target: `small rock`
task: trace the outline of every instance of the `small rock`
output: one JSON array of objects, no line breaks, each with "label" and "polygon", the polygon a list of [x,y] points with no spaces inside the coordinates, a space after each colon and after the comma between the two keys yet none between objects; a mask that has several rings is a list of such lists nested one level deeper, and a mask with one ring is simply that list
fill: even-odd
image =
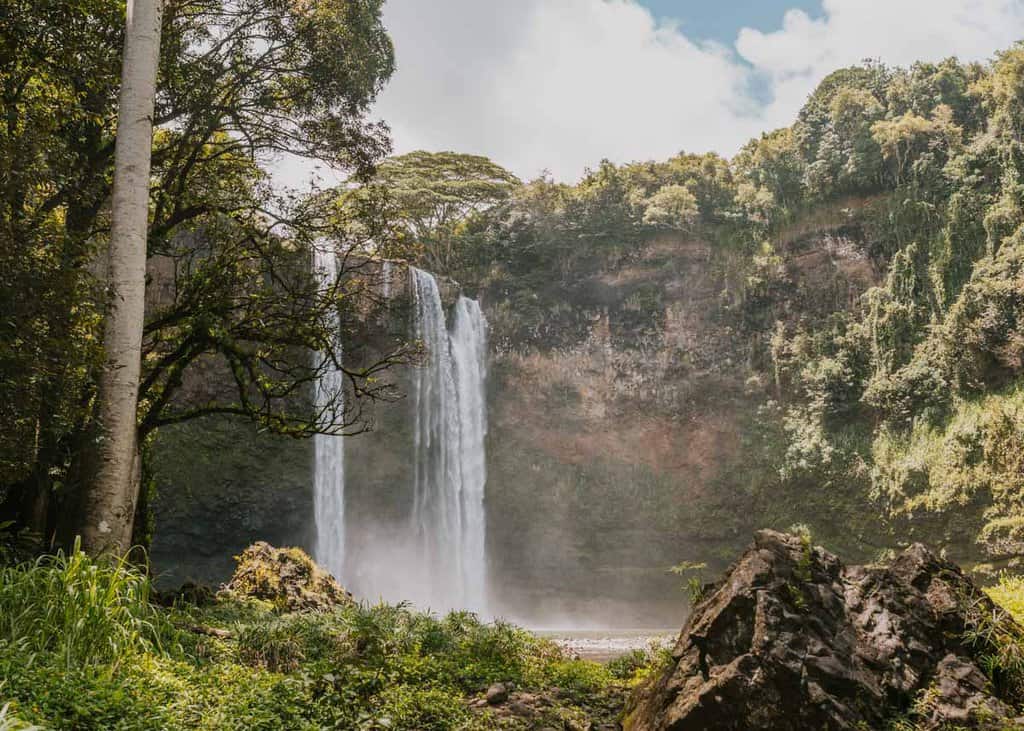
[{"label": "small rock", "polygon": [[487,703],[491,705],[499,705],[508,700],[509,694],[509,688],[503,683],[495,683],[488,688],[485,695]]}]

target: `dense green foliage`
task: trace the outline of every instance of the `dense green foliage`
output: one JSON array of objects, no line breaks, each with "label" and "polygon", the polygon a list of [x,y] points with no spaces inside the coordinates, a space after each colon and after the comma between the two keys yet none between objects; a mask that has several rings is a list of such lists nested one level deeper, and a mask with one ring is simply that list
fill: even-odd
[{"label": "dense green foliage", "polygon": [[[387,385],[375,376],[392,361],[389,355],[348,375],[349,399],[336,394],[318,415],[309,406],[310,392],[322,369],[338,361],[332,312],[352,313],[365,293],[337,283],[323,288],[310,273],[311,249],[322,241],[362,242],[378,233],[367,217],[357,232],[327,196],[298,197],[270,185],[268,164],[283,153],[316,159],[365,179],[391,146],[385,126],[368,120],[368,110],[394,68],[392,44],[381,23],[381,0],[263,1],[173,0],[166,2],[156,109],[150,212],[148,283],[139,414],[140,444],[157,428],[215,413],[254,420],[263,430],[297,436],[360,430],[359,398],[384,395]],[[75,528],[75,492],[90,479],[99,334],[106,303],[104,269],[125,6],[116,0],[13,2],[0,11],[0,88],[6,113],[0,136],[0,344],[0,496],[2,512],[50,539],[69,544]],[[311,350],[331,356],[311,364]]]},{"label": "dense green foliage", "polygon": [[[1024,218],[1020,210],[1023,150],[1015,127],[1024,74],[1024,49],[1016,48],[1001,55],[991,69],[964,68],[948,62],[934,69],[884,75],[885,114],[872,124],[872,140],[878,145],[888,220],[874,230],[875,260],[887,274],[881,284],[863,295],[860,306],[834,320],[828,329],[782,328],[775,344],[775,369],[792,395],[786,405],[792,474],[809,473],[830,483],[863,482],[888,516],[932,515],[953,518],[932,538],[927,520],[918,536],[955,544],[975,539],[997,558],[1021,553],[1020,521],[1023,493],[1017,476],[1020,433],[1015,385],[1021,373],[1017,311],[1024,283],[1018,276]],[[929,93],[923,100],[913,90],[922,85]]]},{"label": "dense green foliage", "polygon": [[[317,729],[321,728],[400,729],[492,729],[498,722],[485,710],[471,711],[466,703],[496,681],[524,689],[561,688],[560,704],[549,710],[552,724],[616,711],[625,682],[647,671],[655,656],[639,653],[610,668],[569,658],[555,645],[507,624],[484,624],[469,613],[453,613],[441,619],[400,606],[351,605],[320,614],[279,614],[269,603],[225,598],[203,607],[180,603],[167,610],[150,605],[148,579],[129,566],[95,563],[79,553],[2,570],[0,584],[0,695],[12,716],[48,727],[84,729]],[[518,728],[514,719],[502,727]]]}]

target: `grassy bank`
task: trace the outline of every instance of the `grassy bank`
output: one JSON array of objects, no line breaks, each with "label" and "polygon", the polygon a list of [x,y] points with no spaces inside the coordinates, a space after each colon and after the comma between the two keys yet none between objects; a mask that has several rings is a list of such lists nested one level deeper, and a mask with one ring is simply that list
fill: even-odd
[{"label": "grassy bank", "polygon": [[[96,563],[78,553],[0,570],[0,706],[8,705],[0,721],[3,731],[34,726],[58,729],[406,729],[585,728],[615,723],[628,687],[650,670],[654,657],[640,652],[606,666],[570,658],[556,645],[506,623],[485,624],[469,613],[454,613],[442,618],[414,611],[406,606],[352,604],[321,613],[287,613],[264,601],[224,596],[194,604],[178,599],[168,608],[154,604],[147,576],[127,564]],[[505,683],[513,693],[509,703],[492,708],[482,696],[493,683]]]}]

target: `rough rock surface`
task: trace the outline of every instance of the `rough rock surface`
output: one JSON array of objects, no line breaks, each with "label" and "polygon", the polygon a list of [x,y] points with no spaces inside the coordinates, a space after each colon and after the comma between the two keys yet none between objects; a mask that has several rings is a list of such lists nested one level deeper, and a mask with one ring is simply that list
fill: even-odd
[{"label": "rough rock surface", "polygon": [[318,566],[305,552],[297,548],[276,548],[264,542],[257,542],[245,550],[237,559],[238,564],[232,579],[224,586],[223,591],[234,596],[254,598],[271,602],[282,611],[325,611],[335,606],[348,604],[353,601],[352,596],[333,577]]},{"label": "rough rock surface", "polygon": [[503,703],[509,699],[509,690],[504,683],[495,683],[488,688],[485,694],[485,697],[488,704],[493,705],[498,705]]},{"label": "rough rock surface", "polygon": [[628,704],[625,728],[632,731],[743,729],[883,729],[898,718],[909,718],[916,728],[1024,728],[1000,690],[995,690],[983,671],[982,656],[992,649],[972,646],[965,636],[980,616],[1012,624],[957,567],[916,544],[885,565],[846,567],[834,556],[803,538],[764,530],[720,583],[708,588],[683,629],[675,647],[671,666],[636,691]]}]

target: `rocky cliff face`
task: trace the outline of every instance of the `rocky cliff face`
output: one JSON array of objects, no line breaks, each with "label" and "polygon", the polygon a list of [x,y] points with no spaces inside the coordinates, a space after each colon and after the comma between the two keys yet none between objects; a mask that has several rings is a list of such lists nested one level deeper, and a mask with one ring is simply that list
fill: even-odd
[{"label": "rocky cliff face", "polygon": [[[786,233],[774,257],[765,259],[762,284],[738,286],[728,253],[711,243],[668,233],[652,239],[614,269],[569,276],[549,293],[536,286],[535,301],[514,300],[500,286],[484,291],[482,300],[494,328],[495,354],[490,393],[488,512],[491,517],[490,540],[502,607],[555,624],[562,616],[589,617],[600,623],[651,626],[677,621],[684,605],[678,583],[665,569],[685,559],[723,565],[752,530],[767,525],[787,526],[810,517],[758,503],[752,494],[750,471],[775,466],[752,466],[747,424],[773,395],[767,347],[776,321],[818,320],[852,305],[877,279],[865,253],[865,236],[850,214],[838,212]],[[526,306],[543,308],[531,331],[522,327]],[[575,333],[570,326],[544,330],[553,322],[578,324]]]},{"label": "rocky cliff face", "polygon": [[902,719],[918,729],[1023,727],[1012,708],[1021,689],[991,669],[995,637],[1009,632],[1018,637],[1022,631],[953,565],[917,544],[884,565],[845,567],[833,554],[812,546],[809,539],[764,530],[719,583],[706,588],[707,597],[697,605],[679,636],[669,668],[635,692],[624,728],[632,731],[743,729],[880,729]]},{"label": "rocky cliff face", "polygon": [[[161,429],[152,448],[155,527],[151,558],[159,580],[168,587],[188,580],[216,585],[229,579],[234,565],[232,557],[257,540],[312,550],[315,534],[313,503],[313,453],[311,440],[297,440],[258,432],[256,427],[243,419],[212,417]],[[360,417],[368,432],[348,440],[346,447],[350,489],[360,497],[359,504],[382,521],[401,522],[392,505],[394,487],[409,477],[410,402],[402,397],[409,391],[409,366],[396,366],[379,377],[395,385],[393,401],[364,403]],[[360,277],[360,308],[344,313],[345,355],[350,366],[373,363],[408,337],[409,273],[404,262],[345,262],[352,277]],[[181,399],[201,401],[231,385],[214,370],[199,368],[183,388]],[[449,303],[458,296],[458,286],[449,280],[440,280],[442,295]],[[150,274],[159,282],[172,278],[155,268]],[[368,515],[356,513],[350,522],[358,527]]]},{"label": "rocky cliff face", "polygon": [[[492,329],[486,505],[491,592],[500,613],[526,622],[553,625],[587,619],[601,625],[658,627],[677,622],[686,608],[678,580],[665,570],[684,559],[724,566],[751,530],[766,526],[786,527],[810,513],[843,526],[847,515],[831,515],[819,505],[787,507],[759,502],[751,486],[752,472],[774,470],[772,465],[750,465],[749,422],[772,395],[767,348],[775,322],[822,318],[851,305],[876,277],[864,253],[869,248],[854,216],[841,211],[786,232],[751,284],[738,285],[728,251],[712,243],[669,233],[647,240],[618,264],[584,272],[551,273],[514,294],[497,285],[478,292]],[[310,444],[258,435],[245,424],[206,422],[161,432],[156,455],[159,496],[154,557],[158,568],[175,567],[168,580],[196,579],[218,584],[231,574],[230,556],[256,540],[310,547],[312,532]],[[346,441],[349,536],[373,539],[408,529],[408,515],[394,495],[410,481],[411,398],[369,409],[374,430]],[[392,339],[408,335],[408,270],[395,264],[386,283],[378,270],[379,295],[350,325],[346,357],[366,362]],[[400,392],[408,393],[408,369],[393,373]],[[449,282],[444,297],[453,299],[458,289]],[[354,570],[372,572],[379,568],[367,564]]]}]

